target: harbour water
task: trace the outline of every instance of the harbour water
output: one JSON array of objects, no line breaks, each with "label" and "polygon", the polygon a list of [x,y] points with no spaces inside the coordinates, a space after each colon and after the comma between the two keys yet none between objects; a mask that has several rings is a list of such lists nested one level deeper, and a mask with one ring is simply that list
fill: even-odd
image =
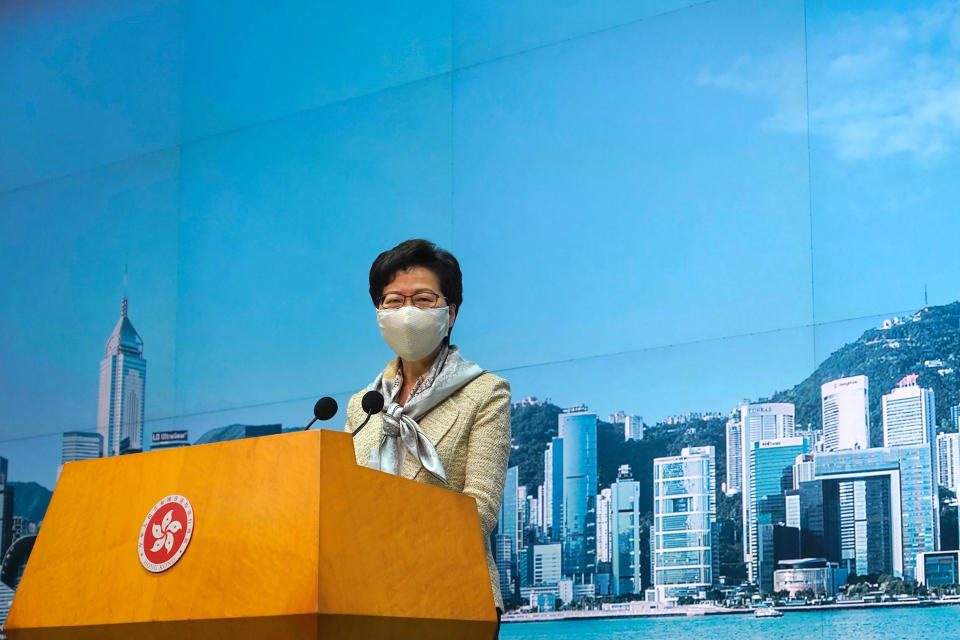
[{"label": "harbour water", "polygon": [[777,619],[757,619],[750,615],[699,616],[693,617],[608,619],[504,624],[500,634],[500,639],[545,640],[834,640],[872,640],[885,639],[908,640],[938,640],[942,638],[960,638],[960,605],[903,609],[852,609],[829,611],[789,612]]}]

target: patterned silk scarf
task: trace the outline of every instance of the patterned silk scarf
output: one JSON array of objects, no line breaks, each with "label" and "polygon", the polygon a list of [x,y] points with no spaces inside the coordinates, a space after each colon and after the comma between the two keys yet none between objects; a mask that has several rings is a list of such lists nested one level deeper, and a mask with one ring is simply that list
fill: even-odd
[{"label": "patterned silk scarf", "polygon": [[422,466],[435,477],[446,483],[445,472],[434,445],[423,432],[417,422],[431,410],[461,388],[484,372],[476,363],[463,359],[456,346],[450,346],[444,341],[440,351],[427,373],[417,381],[405,405],[395,402],[402,383],[402,370],[398,368],[397,376],[393,379],[387,378],[381,373],[366,389],[379,391],[386,400],[382,421],[383,427],[379,448],[371,450],[368,463],[369,467],[399,476],[407,451],[413,455]]}]

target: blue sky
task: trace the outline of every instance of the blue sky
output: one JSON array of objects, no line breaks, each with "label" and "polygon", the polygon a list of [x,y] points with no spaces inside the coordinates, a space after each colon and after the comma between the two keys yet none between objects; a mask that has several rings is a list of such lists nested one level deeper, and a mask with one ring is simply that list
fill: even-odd
[{"label": "blue sky", "polygon": [[[890,313],[920,308],[925,284],[934,305],[960,299],[958,144],[960,133],[960,11],[957,4],[830,3],[800,2],[610,3],[603,12],[570,0],[562,3],[526,2],[510,13],[506,4],[437,3],[437,7],[365,17],[338,10],[329,16],[305,7],[299,23],[247,9],[230,15],[230,29],[203,29],[222,16],[215,4],[184,7],[172,2],[132,2],[121,17],[106,10],[75,16],[63,6],[10,10],[3,55],[15,61],[2,99],[13,114],[0,137],[0,269],[6,276],[0,303],[0,454],[10,459],[11,478],[53,484],[62,430],[95,426],[99,360],[126,291],[132,320],[146,343],[148,429],[189,428],[192,436],[231,422],[304,423],[315,396],[336,393],[340,402],[371,379],[390,355],[379,336],[366,289],[366,273],[375,254],[407,237],[425,236],[454,251],[465,271],[465,302],[454,335],[468,356],[511,379],[515,396],[550,396],[557,404],[587,403],[604,415],[619,408],[653,420],[684,411],[721,410],[798,382],[832,351]],[[268,19],[239,56],[229,55],[238,29]],[[155,89],[150,101],[128,95],[132,80]],[[60,18],[60,42],[49,37],[51,14]],[[328,38],[308,38],[313,23],[324,23]],[[121,49],[140,61],[113,61]]]}]

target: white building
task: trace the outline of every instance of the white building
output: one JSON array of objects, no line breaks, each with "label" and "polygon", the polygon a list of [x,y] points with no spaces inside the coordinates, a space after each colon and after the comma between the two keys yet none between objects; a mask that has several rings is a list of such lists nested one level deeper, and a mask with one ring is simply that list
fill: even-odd
[{"label": "white building", "polygon": [[741,449],[740,453],[742,504],[742,521],[743,557],[748,567],[753,566],[753,550],[751,546],[750,524],[753,520],[753,497],[751,493],[752,480],[750,474],[749,456],[756,442],[768,440],[777,440],[794,437],[795,428],[795,406],[791,403],[755,403],[740,405],[739,418],[741,427]]},{"label": "white building", "polygon": [[596,527],[597,535],[597,562],[611,562],[611,489],[607,488],[602,490],[597,496],[596,503],[597,523]]},{"label": "white building", "polygon": [[815,476],[815,469],[814,454],[810,453],[804,453],[796,457],[793,467],[793,488],[798,489],[801,482],[806,482],[814,480]]},{"label": "white building", "polygon": [[653,581],[658,601],[672,601],[683,596],[704,597],[715,580],[713,544],[713,526],[716,515],[715,452],[713,447],[683,448],[680,456],[654,459],[654,522],[651,543],[653,555]]},{"label": "white building", "polygon": [[884,447],[925,443],[933,446],[936,431],[935,418],[934,393],[932,389],[921,388],[917,384],[917,375],[913,374],[902,379],[894,390],[882,397]]},{"label": "white building", "polygon": [[642,417],[634,415],[628,415],[624,417],[624,437],[625,441],[634,440],[642,440],[644,435],[644,426]]},{"label": "white building", "polygon": [[933,476],[931,480],[936,495],[937,467],[935,395],[933,389],[919,387],[917,383],[918,374],[912,374],[902,378],[894,390],[882,397],[882,408],[884,447],[907,445],[924,444],[929,445]]},{"label": "white building", "polygon": [[64,433],[62,437],[62,452],[61,463],[57,471],[58,479],[64,465],[69,462],[100,458],[103,454],[103,438],[98,432],[70,431]]},{"label": "white building", "polygon": [[557,543],[541,545],[533,545],[532,556],[533,569],[532,574],[532,581],[534,585],[557,585],[561,579],[561,545]]},{"label": "white building", "polygon": [[823,432],[823,447],[825,451],[833,451],[851,449],[864,449],[870,447],[870,432],[868,393],[868,381],[867,376],[861,375],[831,381],[823,384],[821,388]]},{"label": "white building", "polygon": [[743,474],[742,431],[742,425],[739,412],[726,421],[726,480],[724,492],[729,496],[735,495],[741,491]]},{"label": "white building", "polygon": [[145,384],[146,362],[143,356],[143,342],[127,316],[127,299],[123,297],[121,316],[106,344],[105,356],[100,365],[100,377],[97,430],[104,440],[104,457],[143,450],[143,433],[145,402]]},{"label": "white building", "polygon": [[937,458],[938,480],[939,484],[955,492],[960,484],[960,433],[942,433],[937,436]]}]

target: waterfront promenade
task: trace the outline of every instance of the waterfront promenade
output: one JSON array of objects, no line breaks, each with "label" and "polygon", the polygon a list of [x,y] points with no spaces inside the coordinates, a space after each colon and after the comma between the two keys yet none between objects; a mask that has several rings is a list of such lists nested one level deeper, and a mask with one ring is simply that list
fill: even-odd
[{"label": "waterfront promenade", "polygon": [[[735,608],[710,605],[662,606],[655,603],[635,602],[621,609],[597,609],[526,613],[507,613],[502,618],[502,623],[539,622],[573,620],[622,618],[659,618],[712,616],[752,614],[756,609],[747,607]],[[923,608],[947,606],[960,606],[960,600],[919,599],[911,600],[884,602],[865,602],[849,601],[830,604],[790,605],[774,607],[780,611],[790,613],[859,609]]]}]

